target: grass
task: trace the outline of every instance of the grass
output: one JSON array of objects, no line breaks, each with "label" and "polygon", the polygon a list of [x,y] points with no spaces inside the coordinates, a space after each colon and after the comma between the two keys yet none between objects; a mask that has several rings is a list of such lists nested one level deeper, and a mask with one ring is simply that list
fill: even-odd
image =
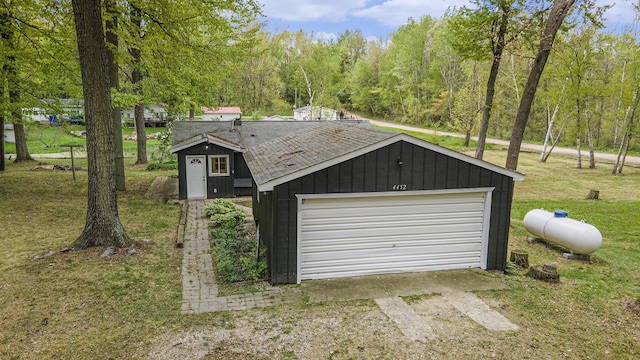
[{"label": "grass", "polygon": [[[73,125],[66,125],[57,127],[53,127],[48,125],[42,125],[38,123],[31,123],[26,125],[27,146],[31,154],[69,153],[69,149],[61,146],[67,144],[75,144],[86,145],[85,138],[79,135],[85,130],[85,126]],[[125,140],[123,143],[123,151],[126,157],[135,157],[137,150],[137,142]],[[153,139],[147,139],[148,153],[157,146],[158,141]],[[5,152],[15,154],[15,144],[11,143],[5,143]],[[146,134],[150,135],[155,133],[164,131],[166,128],[146,128]],[[130,136],[134,132],[134,128],[122,127],[123,136]],[[76,148],[74,154],[83,151]]]},{"label": "grass", "polygon": [[[473,140],[470,140],[468,148],[464,146],[464,139],[462,138],[450,136],[441,136],[433,134],[428,134],[389,127],[374,126],[376,129],[394,132],[402,132],[417,138],[454,150],[459,151],[463,151],[468,150],[477,146],[477,141]],[[490,150],[494,149],[494,144],[486,144],[485,149]]]},{"label": "grass", "polygon": [[[98,259],[101,248],[62,254],[56,251],[72,242],[82,232],[86,207],[86,172],[79,172],[76,182],[65,172],[29,171],[35,163],[9,164],[6,172],[0,174],[0,255],[0,359],[38,359],[144,358],[157,337],[165,333],[186,331],[196,326],[226,329],[234,328],[235,319],[246,314],[224,312],[182,316],[180,312],[182,250],[173,247],[180,210],[178,206],[145,200],[142,196],[158,173],[127,165],[127,191],[119,194],[119,212],[125,228],[138,243],[138,254],[131,256],[120,254],[109,260]],[[536,154],[522,154],[519,170],[527,177],[515,186],[509,249],[527,250],[531,266],[555,262],[561,277],[560,284],[547,284],[528,278],[520,271],[513,275],[495,274],[510,286],[509,290],[478,292],[481,298],[501,304],[501,311],[522,328],[519,332],[495,335],[495,342],[530,350],[533,358],[635,358],[640,352],[640,315],[624,305],[640,298],[640,223],[636,220],[640,209],[640,169],[627,167],[623,176],[611,176],[609,164],[599,164],[596,170],[576,169],[573,159],[552,157],[546,164],[538,163]],[[541,207],[551,210],[561,208],[567,210],[572,218],[583,219],[597,227],[603,234],[604,244],[588,261],[563,260],[561,251],[537,243],[529,244],[522,220],[528,210]],[[503,166],[506,153],[502,151],[486,151],[486,160]],[[600,190],[600,201],[584,200],[590,189]],[[55,251],[55,255],[38,261],[32,258],[49,250]],[[295,311],[294,319],[314,313],[304,309]],[[280,357],[294,358],[296,354],[283,347]],[[280,308],[258,310],[281,316]],[[317,304],[318,311],[336,304]],[[347,352],[350,345],[332,344]],[[69,165],[69,160],[55,160],[56,164]],[[391,348],[393,344],[379,343],[380,348]],[[142,239],[151,239],[151,244],[141,243]],[[299,330],[291,324],[292,334]],[[77,166],[86,166],[81,158]]]}]

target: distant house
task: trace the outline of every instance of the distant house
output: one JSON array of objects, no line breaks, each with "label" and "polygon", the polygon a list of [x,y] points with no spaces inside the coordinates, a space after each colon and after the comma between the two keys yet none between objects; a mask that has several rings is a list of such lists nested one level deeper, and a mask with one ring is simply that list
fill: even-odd
[{"label": "distant house", "polygon": [[333,109],[320,106],[313,106],[307,105],[307,106],[299,108],[294,109],[294,120],[298,121],[315,120],[337,120],[337,111]]},{"label": "distant house", "polygon": [[201,107],[202,113],[202,121],[225,121],[240,120],[242,116],[242,112],[240,107],[225,107],[213,108]]},{"label": "distant house", "polygon": [[[168,109],[168,104],[160,102],[161,103],[151,104],[145,105],[144,111],[145,127],[152,127],[165,126],[167,121],[168,114],[167,107]],[[135,122],[135,118],[134,107],[132,107],[122,111],[123,118],[123,122],[131,124]]]},{"label": "distant house", "polygon": [[76,100],[72,99],[42,99],[42,106],[29,108],[23,108],[22,111],[26,119],[43,124],[52,124],[63,122],[80,124],[84,124],[84,103],[83,99]]}]

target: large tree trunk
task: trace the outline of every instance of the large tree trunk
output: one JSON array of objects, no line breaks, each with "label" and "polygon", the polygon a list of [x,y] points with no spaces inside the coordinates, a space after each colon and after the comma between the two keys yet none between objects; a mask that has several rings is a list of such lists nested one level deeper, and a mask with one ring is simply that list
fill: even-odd
[{"label": "large tree trunk", "polygon": [[115,157],[113,143],[113,127],[111,101],[108,73],[107,52],[104,36],[100,0],[72,0],[75,21],[85,106],[85,117],[87,140],[88,203],[85,228],[82,233],[74,242],[74,246],[83,248],[93,246],[112,246],[124,247],[130,243],[130,239],[119,219],[117,203],[117,196],[115,174]]},{"label": "large tree trunk", "polygon": [[550,53],[558,30],[569,11],[575,0],[554,0],[546,25],[540,40],[539,49],[529,75],[517,113],[513,129],[505,167],[512,170],[517,170],[519,154],[526,126],[530,113],[539,81],[542,74]]},{"label": "large tree trunk", "polygon": [[[119,78],[118,65],[115,60],[115,55],[118,50],[118,34],[117,36],[118,21],[117,23],[119,13],[115,7],[115,0],[105,0],[106,12],[108,16],[106,23],[106,40],[109,45],[109,50],[107,54],[107,58],[109,69],[109,77],[110,87],[116,91],[119,91]],[[126,191],[124,162],[122,129],[121,108],[118,106],[113,108],[112,112],[113,128],[113,136],[116,167],[116,188],[120,191]]]},{"label": "large tree trunk", "polygon": [[498,75],[502,55],[505,44],[505,35],[507,30],[507,26],[511,9],[511,3],[505,3],[503,8],[501,8],[501,16],[500,25],[497,36],[497,40],[493,52],[493,60],[488,80],[484,107],[483,112],[483,116],[480,127],[478,138],[478,142],[475,155],[476,159],[482,159],[484,151],[489,124],[493,100],[495,92],[495,83]]},{"label": "large tree trunk", "polygon": [[[133,59],[132,82],[134,91],[140,100],[139,104],[135,105],[134,112],[137,140],[137,157],[136,164],[147,164],[148,162],[146,144],[146,134],[144,114],[144,101],[142,84],[143,76],[141,68],[141,51],[139,47],[134,47],[129,50]],[[137,32],[136,40],[141,41],[141,28],[142,24],[141,17],[142,12],[138,7],[131,5],[131,16],[132,22]]]}]

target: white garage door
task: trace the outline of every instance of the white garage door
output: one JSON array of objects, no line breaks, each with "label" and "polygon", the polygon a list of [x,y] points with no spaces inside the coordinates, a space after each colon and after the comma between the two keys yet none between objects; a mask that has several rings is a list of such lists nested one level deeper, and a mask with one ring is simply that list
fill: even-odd
[{"label": "white garage door", "polygon": [[325,197],[299,195],[298,230],[298,280],[331,278],[378,274],[486,267],[486,253],[492,189],[474,189],[465,191],[399,192],[370,195],[360,194],[336,194]]}]

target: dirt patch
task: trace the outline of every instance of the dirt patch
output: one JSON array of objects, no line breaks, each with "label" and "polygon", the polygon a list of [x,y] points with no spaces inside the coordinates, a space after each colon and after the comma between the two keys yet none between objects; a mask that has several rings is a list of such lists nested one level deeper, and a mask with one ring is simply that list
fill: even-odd
[{"label": "dirt patch", "polygon": [[375,359],[380,358],[395,359],[450,358],[462,359],[491,358],[530,358],[530,348],[513,349],[513,332],[496,332],[485,329],[455,309],[441,295],[412,301],[411,307],[433,328],[435,339],[428,341],[413,341],[403,334],[396,324],[385,315],[373,301],[367,300],[273,307],[216,315],[233,318],[222,327],[213,326],[186,333],[167,334],[154,342],[155,348],[148,358],[157,359]]},{"label": "dirt patch", "polygon": [[157,176],[149,187],[144,196],[147,199],[151,200],[165,203],[170,202],[178,202],[179,198],[178,175],[174,175],[170,176]]},{"label": "dirt patch", "polygon": [[623,302],[623,306],[627,311],[636,316],[640,317],[640,298],[632,298],[628,299]]}]

